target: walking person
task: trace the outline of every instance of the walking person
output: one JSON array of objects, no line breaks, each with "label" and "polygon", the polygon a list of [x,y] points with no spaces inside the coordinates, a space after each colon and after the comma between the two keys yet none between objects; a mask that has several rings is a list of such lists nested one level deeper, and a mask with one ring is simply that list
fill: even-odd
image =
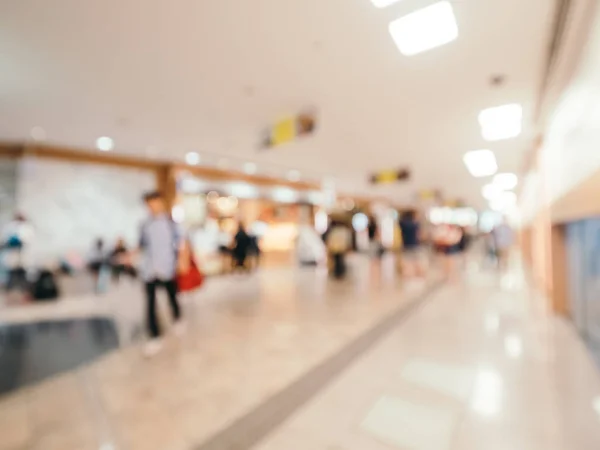
[{"label": "walking person", "polygon": [[419,278],[425,276],[425,271],[423,254],[421,248],[421,231],[419,222],[417,220],[415,211],[411,210],[404,212],[399,223],[402,239],[402,264],[403,274],[409,277],[415,277]]},{"label": "walking person", "polygon": [[243,224],[240,222],[238,230],[234,238],[234,245],[232,250],[233,266],[233,270],[238,269],[244,271],[248,271],[246,261],[252,246],[252,239],[247,233]]},{"label": "walking person", "polygon": [[498,269],[501,271],[505,271],[508,267],[509,263],[510,252],[514,244],[514,234],[512,228],[507,224],[505,220],[502,220],[499,224],[495,226],[491,233],[492,238],[495,251],[495,255]]},{"label": "walking person", "polygon": [[333,220],[329,232],[328,230],[326,245],[332,264],[332,274],[334,278],[339,280],[344,278],[347,271],[346,256],[351,248],[351,241],[352,237],[349,228],[340,221],[336,220]]},{"label": "walking person", "polygon": [[157,304],[156,293],[157,287],[162,287],[166,290],[170,306],[175,322],[174,329],[177,334],[183,333],[184,329],[181,314],[181,309],[177,297],[178,289],[176,279],[179,255],[182,249],[183,241],[177,226],[168,213],[164,200],[159,192],[150,192],[143,197],[150,213],[149,218],[142,224],[140,239],[140,249],[142,254],[141,273],[144,283],[147,305],[147,325],[150,338],[144,349],[145,356],[152,356],[160,351],[162,347],[161,332],[157,314]]}]

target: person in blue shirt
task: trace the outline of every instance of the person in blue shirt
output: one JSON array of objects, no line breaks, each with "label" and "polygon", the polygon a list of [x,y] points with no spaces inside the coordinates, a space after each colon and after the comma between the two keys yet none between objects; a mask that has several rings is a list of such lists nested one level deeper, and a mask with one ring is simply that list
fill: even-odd
[{"label": "person in blue shirt", "polygon": [[144,282],[147,301],[147,326],[151,338],[145,348],[146,355],[150,357],[162,349],[161,334],[157,317],[156,294],[157,287],[164,287],[167,292],[170,306],[175,320],[175,330],[178,334],[183,332],[183,326],[180,307],[177,296],[177,284],[176,280],[178,261],[178,257],[183,245],[183,240],[178,227],[168,213],[162,195],[158,192],[150,192],[143,197],[151,216],[142,225],[140,240],[141,262],[140,273]]},{"label": "person in blue shirt", "polygon": [[424,261],[420,238],[420,225],[416,217],[416,213],[413,209],[403,213],[399,224],[401,232],[403,246],[402,251],[402,268],[405,275],[421,277],[425,275]]}]

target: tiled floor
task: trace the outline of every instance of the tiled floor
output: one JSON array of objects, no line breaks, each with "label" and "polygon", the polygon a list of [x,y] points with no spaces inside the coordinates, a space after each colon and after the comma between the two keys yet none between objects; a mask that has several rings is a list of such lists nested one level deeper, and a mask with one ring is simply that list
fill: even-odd
[{"label": "tiled floor", "polygon": [[595,450],[600,448],[600,374],[583,345],[567,322],[549,314],[541,297],[529,290],[517,271],[500,279],[493,275],[472,270],[461,283],[445,287],[434,294],[432,299],[333,381],[330,386],[300,409],[281,426],[252,449],[257,450],[491,450]]},{"label": "tiled floor", "polygon": [[[363,259],[357,259],[351,278],[343,283],[330,281],[320,269],[293,270],[287,269],[271,269],[252,276],[240,275],[233,279],[213,280],[197,298],[188,299],[186,309],[189,325],[188,333],[182,338],[169,335],[163,352],[151,360],[142,358],[138,344],[127,345],[89,365],[0,397],[0,450],[85,450],[192,449],[297,379],[408,302],[422,291],[423,287],[405,289],[394,274],[392,260],[380,266]],[[123,291],[116,295],[90,301],[103,301],[104,314],[113,315],[117,320],[122,342],[127,342],[139,327],[142,308],[137,286],[131,286],[129,298]]]}]

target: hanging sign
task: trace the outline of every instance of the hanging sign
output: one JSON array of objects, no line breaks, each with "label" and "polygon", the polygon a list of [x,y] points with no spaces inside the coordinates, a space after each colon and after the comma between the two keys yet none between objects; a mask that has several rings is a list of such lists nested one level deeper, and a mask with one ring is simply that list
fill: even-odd
[{"label": "hanging sign", "polygon": [[312,134],[316,127],[316,116],[312,113],[303,113],[296,116],[288,117],[278,121],[266,131],[262,147],[266,149],[282,145],[293,141],[300,137]]},{"label": "hanging sign", "polygon": [[406,169],[401,169],[399,170],[395,170],[383,171],[375,174],[371,176],[370,180],[372,184],[389,184],[409,179],[411,173]]}]

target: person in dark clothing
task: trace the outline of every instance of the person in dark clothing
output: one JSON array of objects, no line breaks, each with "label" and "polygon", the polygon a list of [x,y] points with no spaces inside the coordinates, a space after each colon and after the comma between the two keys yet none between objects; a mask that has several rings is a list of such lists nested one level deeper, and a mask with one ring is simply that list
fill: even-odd
[{"label": "person in dark clothing", "polygon": [[107,262],[106,254],[104,248],[104,242],[102,238],[98,238],[94,243],[87,265],[88,269],[92,276],[94,290],[96,293],[100,293],[103,287],[100,284],[100,273],[102,269],[106,266]]},{"label": "person in dark clothing", "polygon": [[180,263],[180,256],[184,241],[178,228],[171,218],[164,200],[160,192],[150,192],[143,197],[149,212],[149,217],[142,225],[140,232],[141,272],[146,295],[147,311],[147,325],[150,338],[145,347],[144,352],[146,356],[152,356],[162,349],[161,331],[158,318],[156,290],[161,287],[166,290],[173,317],[175,321],[174,330],[176,334],[182,334],[185,329],[178,299],[177,270]]},{"label": "person in dark clothing", "polygon": [[128,250],[123,239],[119,238],[115,247],[109,255],[113,281],[118,282],[122,273],[133,278],[137,278],[137,271],[130,261]]},{"label": "person in dark clothing", "polygon": [[383,256],[383,247],[379,239],[379,230],[376,219],[371,216],[368,223],[367,230],[369,241],[369,248],[372,255],[379,257]]},{"label": "person in dark clothing", "polygon": [[251,258],[251,268],[254,269],[258,268],[260,261],[261,252],[259,244],[259,240],[258,236],[254,235],[249,235],[249,239],[250,239],[249,243],[248,254]]},{"label": "person in dark clothing", "polygon": [[415,275],[419,277],[424,276],[425,272],[420,239],[420,225],[416,218],[416,211],[410,210],[403,214],[399,223],[402,239],[403,246],[402,257],[402,268],[404,273],[409,276]]},{"label": "person in dark clothing", "polygon": [[247,270],[246,261],[247,257],[252,245],[252,240],[246,231],[242,223],[240,223],[238,230],[234,238],[234,245],[232,250],[233,266],[234,269],[238,269]]},{"label": "person in dark clothing", "polygon": [[326,244],[332,266],[332,275],[337,279],[343,279],[345,276],[347,271],[346,260],[346,255],[349,251],[351,247],[351,233],[348,227],[340,221],[333,220],[327,238]]}]

